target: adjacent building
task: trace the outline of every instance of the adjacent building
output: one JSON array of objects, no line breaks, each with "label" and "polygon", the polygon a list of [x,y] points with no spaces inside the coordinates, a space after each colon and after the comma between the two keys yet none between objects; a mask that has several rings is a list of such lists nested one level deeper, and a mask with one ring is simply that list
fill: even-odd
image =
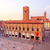
[{"label": "adjacent building", "polygon": [[46,31],[50,31],[50,21],[46,21],[45,23],[45,27],[44,25]]}]

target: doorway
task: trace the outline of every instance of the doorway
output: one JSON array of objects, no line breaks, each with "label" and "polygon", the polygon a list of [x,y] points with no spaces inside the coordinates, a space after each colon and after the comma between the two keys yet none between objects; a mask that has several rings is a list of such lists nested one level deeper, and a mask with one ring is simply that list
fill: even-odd
[{"label": "doorway", "polygon": [[10,34],[9,36],[11,36]]},{"label": "doorway", "polygon": [[9,35],[7,34],[6,34],[7,36]]},{"label": "doorway", "polygon": [[19,31],[19,37],[21,37],[21,33]]},{"label": "doorway", "polygon": [[25,35],[22,35],[22,38],[25,38]]},{"label": "doorway", "polygon": [[17,37],[17,35],[14,36]]},{"label": "doorway", "polygon": [[39,40],[39,37],[36,37],[36,40]]},{"label": "doorway", "polygon": [[31,36],[31,39],[34,39],[34,36]]},{"label": "doorway", "polygon": [[26,37],[26,39],[29,39],[29,37]]}]

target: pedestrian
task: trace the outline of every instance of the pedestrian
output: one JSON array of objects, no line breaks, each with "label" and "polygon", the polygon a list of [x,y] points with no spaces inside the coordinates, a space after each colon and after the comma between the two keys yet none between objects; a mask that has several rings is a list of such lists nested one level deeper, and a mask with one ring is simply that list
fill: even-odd
[{"label": "pedestrian", "polygon": [[32,49],[30,50],[33,50],[34,49],[34,45],[32,45]]}]

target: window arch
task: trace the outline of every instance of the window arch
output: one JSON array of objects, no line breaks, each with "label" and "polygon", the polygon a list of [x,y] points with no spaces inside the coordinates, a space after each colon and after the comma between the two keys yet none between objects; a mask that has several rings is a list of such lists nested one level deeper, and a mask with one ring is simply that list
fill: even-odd
[{"label": "window arch", "polygon": [[39,20],[39,18],[36,19]]},{"label": "window arch", "polygon": [[14,26],[12,26],[13,31],[14,30]]},{"label": "window arch", "polygon": [[21,30],[21,27],[19,25],[19,30]]},{"label": "window arch", "polygon": [[7,28],[8,30],[8,25]]},{"label": "window arch", "polygon": [[32,27],[32,31],[34,31],[34,27]]},{"label": "window arch", "polygon": [[4,28],[5,30],[5,25]]},{"label": "window arch", "polygon": [[29,27],[27,27],[27,31],[29,31]]},{"label": "window arch", "polygon": [[17,27],[16,25],[16,29],[17,31]]},{"label": "window arch", "polygon": [[39,27],[37,27],[37,31],[39,31]]},{"label": "window arch", "polygon": [[9,26],[9,29],[11,29],[11,26]]},{"label": "window arch", "polygon": [[25,27],[23,25],[23,30],[25,30]]}]

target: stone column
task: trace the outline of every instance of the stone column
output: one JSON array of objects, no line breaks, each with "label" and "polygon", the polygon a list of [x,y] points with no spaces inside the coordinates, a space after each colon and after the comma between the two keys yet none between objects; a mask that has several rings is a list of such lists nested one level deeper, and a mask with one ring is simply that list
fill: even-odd
[{"label": "stone column", "polygon": [[29,39],[31,39],[31,33],[29,33]]},{"label": "stone column", "polygon": [[[17,33],[17,39],[18,37],[18,31]],[[15,30],[15,32],[16,32],[16,31]],[[15,35],[16,35],[16,34],[15,33]]]},{"label": "stone column", "polygon": [[9,35],[9,24],[8,26],[8,37]]},{"label": "stone column", "polygon": [[36,32],[34,32],[34,40],[36,40]]},{"label": "stone column", "polygon": [[19,31],[18,33],[18,39],[19,37]]},{"label": "stone column", "polygon": [[26,38],[26,32],[25,34],[25,40]]},{"label": "stone column", "polygon": [[8,37],[9,35],[9,29],[8,31]]},{"label": "stone column", "polygon": [[22,32],[21,34],[21,39],[22,37]]},{"label": "stone column", "polygon": [[39,41],[42,41],[42,33],[40,31],[39,36]]},{"label": "stone column", "polygon": [[12,23],[11,25],[11,37],[12,35]]},{"label": "stone column", "polygon": [[15,36],[15,30],[14,32],[14,38]]}]

